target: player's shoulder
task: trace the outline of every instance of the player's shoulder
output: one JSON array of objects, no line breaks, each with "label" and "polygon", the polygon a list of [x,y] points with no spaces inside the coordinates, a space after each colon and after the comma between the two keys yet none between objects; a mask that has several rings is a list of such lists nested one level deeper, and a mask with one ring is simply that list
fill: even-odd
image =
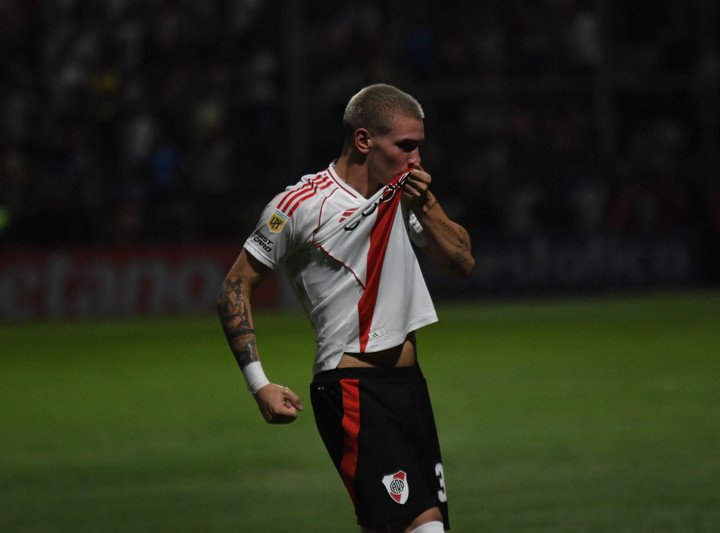
[{"label": "player's shoulder", "polygon": [[313,227],[317,222],[317,215],[324,201],[336,186],[326,170],[316,173],[303,175],[298,182],[288,186],[281,192],[275,195],[266,207],[263,216],[267,219],[266,223],[271,232],[278,233],[288,225],[294,228],[291,233],[305,233],[302,228]]},{"label": "player's shoulder", "polygon": [[301,177],[299,181],[294,184],[290,185],[282,192],[276,195],[273,201],[275,209],[283,215],[289,218],[293,216],[298,212],[304,212],[310,210],[314,210],[316,206],[322,203],[337,187],[334,181],[327,170],[312,174],[307,174]]}]

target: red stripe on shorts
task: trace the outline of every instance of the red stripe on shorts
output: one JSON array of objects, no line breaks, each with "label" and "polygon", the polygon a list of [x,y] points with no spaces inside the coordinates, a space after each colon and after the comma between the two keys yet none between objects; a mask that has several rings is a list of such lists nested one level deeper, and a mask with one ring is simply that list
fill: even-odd
[{"label": "red stripe on shorts", "polygon": [[344,445],[343,454],[340,465],[340,471],[344,483],[354,504],[356,503],[354,482],[356,473],[358,458],[358,437],[360,429],[360,410],[359,379],[341,379],[340,382],[342,390],[343,413],[342,425],[344,432]]}]

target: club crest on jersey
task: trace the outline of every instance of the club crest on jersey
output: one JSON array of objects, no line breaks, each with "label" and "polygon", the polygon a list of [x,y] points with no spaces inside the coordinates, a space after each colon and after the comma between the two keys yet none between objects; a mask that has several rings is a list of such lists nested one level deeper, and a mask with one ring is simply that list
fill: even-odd
[{"label": "club crest on jersey", "polygon": [[382,480],[383,485],[385,486],[390,497],[397,503],[401,505],[405,504],[409,496],[409,486],[406,473],[401,470],[396,473],[384,476]]},{"label": "club crest on jersey", "polygon": [[267,223],[267,227],[271,233],[279,233],[283,228],[286,222],[287,218],[285,214],[278,210],[276,210],[271,216]]}]

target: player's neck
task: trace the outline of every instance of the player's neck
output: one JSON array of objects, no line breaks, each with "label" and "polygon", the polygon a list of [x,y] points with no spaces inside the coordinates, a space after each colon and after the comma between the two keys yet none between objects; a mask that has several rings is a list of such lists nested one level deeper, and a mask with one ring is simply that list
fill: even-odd
[{"label": "player's neck", "polygon": [[367,168],[363,165],[351,162],[347,156],[342,156],[334,163],[334,170],[338,177],[347,184],[366,198],[377,192],[370,189],[367,173]]}]

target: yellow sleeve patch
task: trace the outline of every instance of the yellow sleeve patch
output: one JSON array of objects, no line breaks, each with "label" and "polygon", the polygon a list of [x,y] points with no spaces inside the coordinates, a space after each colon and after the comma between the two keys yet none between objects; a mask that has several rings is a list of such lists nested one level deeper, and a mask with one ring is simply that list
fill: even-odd
[{"label": "yellow sleeve patch", "polygon": [[271,233],[279,233],[283,228],[287,220],[287,216],[280,211],[276,210],[271,216],[267,223],[267,227]]}]

